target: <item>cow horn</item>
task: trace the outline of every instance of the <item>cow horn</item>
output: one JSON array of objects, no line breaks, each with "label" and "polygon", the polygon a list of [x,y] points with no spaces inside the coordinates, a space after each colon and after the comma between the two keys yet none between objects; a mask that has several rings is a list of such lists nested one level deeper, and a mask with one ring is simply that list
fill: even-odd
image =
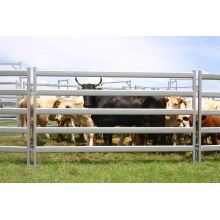
[{"label": "cow horn", "polygon": [[76,81],[78,85],[82,86],[84,85],[80,83],[77,79],[77,77],[75,77],[75,81]]},{"label": "cow horn", "polygon": [[99,86],[102,82],[102,77],[100,77],[100,82],[96,84],[95,83],[95,87]]}]

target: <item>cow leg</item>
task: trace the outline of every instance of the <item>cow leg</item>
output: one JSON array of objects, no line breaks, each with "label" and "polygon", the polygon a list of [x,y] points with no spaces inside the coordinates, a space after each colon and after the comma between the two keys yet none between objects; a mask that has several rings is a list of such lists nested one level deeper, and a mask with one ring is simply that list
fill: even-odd
[{"label": "cow leg", "polygon": [[56,141],[61,142],[63,141],[63,137],[62,134],[58,134],[58,140]]},{"label": "cow leg", "polygon": [[[40,126],[42,127],[46,127],[48,125],[49,117],[48,115],[47,120],[44,121],[46,122],[42,125]],[[47,133],[45,134],[46,138],[50,139],[50,135]]]},{"label": "cow leg", "polygon": [[136,134],[131,134],[132,140],[132,146],[135,146],[136,144],[135,140],[136,138]]},{"label": "cow leg", "polygon": [[186,145],[187,145],[187,139],[189,138],[188,135],[189,134],[184,133],[183,136],[183,144]]},{"label": "cow leg", "polygon": [[142,134],[136,134],[135,137],[135,141],[136,145],[144,145],[144,135]]},{"label": "cow leg", "polygon": [[112,134],[104,134],[104,145],[107,146],[112,146]]},{"label": "cow leg", "polygon": [[88,142],[88,135],[87,134],[83,134],[83,138],[85,142]]},{"label": "cow leg", "polygon": [[212,144],[214,145],[218,145],[218,137],[216,133],[215,134],[211,134]]},{"label": "cow leg", "polygon": [[[59,133],[58,136],[58,142],[59,142],[63,141],[63,137],[61,133]],[[63,121],[59,121],[58,123],[58,127],[64,127],[64,123],[66,122]]]},{"label": "cow leg", "polygon": [[[86,115],[82,115],[81,125],[84,127],[94,127],[94,124],[92,119]],[[93,146],[94,140],[93,141],[94,135],[94,133],[90,133],[88,134],[83,134],[84,140],[86,140],[87,144],[87,146]]]},{"label": "cow leg", "polygon": [[175,132],[173,135],[173,145],[176,146],[177,140],[177,134]]},{"label": "cow leg", "polygon": [[128,134],[120,134],[120,139],[117,145],[119,146],[123,145],[123,143],[127,135]]},{"label": "cow leg", "polygon": [[[71,117],[71,120],[69,122],[69,127],[75,127],[75,125],[73,120]],[[73,132],[71,135],[71,142],[75,144],[75,136]]]},{"label": "cow leg", "polygon": [[[27,127],[27,119],[26,115],[19,115],[20,125],[22,127]],[[22,134],[22,135],[24,139],[24,145],[27,145],[27,134]]]},{"label": "cow leg", "polygon": [[160,144],[162,145],[166,145],[166,134],[160,134]]}]

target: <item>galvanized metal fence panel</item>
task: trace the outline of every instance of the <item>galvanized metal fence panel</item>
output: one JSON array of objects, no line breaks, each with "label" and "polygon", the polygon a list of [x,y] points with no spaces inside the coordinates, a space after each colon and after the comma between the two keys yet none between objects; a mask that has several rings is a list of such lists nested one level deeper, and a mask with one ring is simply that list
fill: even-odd
[{"label": "galvanized metal fence panel", "polygon": [[[196,71],[188,73],[175,73],[129,72],[96,72],[74,71],[38,71],[36,67],[33,70],[34,81],[33,82],[34,86],[33,90],[34,106],[34,151],[33,149],[34,166],[37,166],[37,152],[124,152],[149,151],[153,152],[158,151],[191,151],[193,154],[193,162],[196,158],[196,147],[195,149],[196,141],[195,115],[196,109]],[[179,96],[192,97],[193,102],[192,104],[193,108],[190,110],[177,110],[155,109],[79,109],[36,109],[36,95],[71,96],[69,95],[108,96]],[[160,133],[192,133],[193,138],[192,139],[193,144],[188,146],[138,146],[132,147],[116,146],[118,147],[110,146],[95,146],[91,147],[87,146],[86,147],[78,146],[73,147],[69,146],[65,147],[50,146],[50,147],[37,146],[37,133],[74,133],[82,133]],[[193,114],[193,126],[192,128],[152,127],[116,127],[72,128],[37,127],[37,114],[48,114],[49,112],[53,114],[98,114],[103,115],[107,114],[134,115],[134,114],[141,115],[145,114],[154,115],[185,114]],[[125,91],[117,90],[68,90],[37,90],[37,77],[43,77],[118,77],[141,78],[187,78],[192,80],[192,91],[169,91],[165,90],[163,91],[123,90]]]},{"label": "galvanized metal fence panel", "polygon": [[203,91],[202,82],[205,80],[220,80],[220,75],[218,74],[208,74],[203,71],[199,70],[201,71],[198,71],[198,142],[199,154],[198,161],[201,162],[202,156],[202,152],[205,151],[220,151],[220,145],[203,145],[202,142],[202,134],[207,133],[207,134],[214,133],[220,133],[220,127],[202,127],[202,116],[205,115],[220,115],[220,110],[203,110],[202,107],[202,98],[205,97],[211,97],[220,98],[220,92],[205,92]]},{"label": "galvanized metal fence panel", "polygon": [[27,77],[27,80],[28,84],[27,89],[16,89],[0,90],[0,95],[4,95],[2,96],[8,95],[12,96],[11,95],[16,97],[16,105],[18,104],[17,101],[17,96],[22,95],[26,95],[27,97],[27,107],[26,109],[14,108],[1,108],[0,111],[0,115],[5,114],[10,115],[26,114],[27,116],[27,126],[26,128],[6,126],[1,126],[0,129],[0,133],[16,133],[27,134],[27,145],[25,146],[0,146],[0,152],[26,152],[27,154],[27,165],[30,165],[31,154],[30,141],[30,97],[31,93],[30,86],[30,79],[31,69],[27,67],[27,70],[0,70],[0,77],[5,77],[3,76],[12,77]]}]

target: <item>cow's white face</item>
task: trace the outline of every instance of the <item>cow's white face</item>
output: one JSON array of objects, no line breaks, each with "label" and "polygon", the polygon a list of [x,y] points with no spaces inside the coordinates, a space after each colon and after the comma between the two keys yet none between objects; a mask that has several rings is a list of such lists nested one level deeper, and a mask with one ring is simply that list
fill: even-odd
[{"label": "cow's white face", "polygon": [[[56,107],[61,108],[74,108],[73,103],[69,102],[62,102]],[[71,118],[71,116],[70,115],[56,115],[55,118],[55,120],[59,121],[69,119],[67,118]]]},{"label": "cow's white face", "polygon": [[170,97],[166,97],[166,101],[167,103],[166,108],[169,109],[181,109],[186,107],[184,107],[186,104],[185,99],[181,97],[176,96],[172,96]]},{"label": "cow's white face", "polygon": [[177,126],[180,127],[190,127],[189,117],[191,116],[187,115],[179,115],[177,118]]}]

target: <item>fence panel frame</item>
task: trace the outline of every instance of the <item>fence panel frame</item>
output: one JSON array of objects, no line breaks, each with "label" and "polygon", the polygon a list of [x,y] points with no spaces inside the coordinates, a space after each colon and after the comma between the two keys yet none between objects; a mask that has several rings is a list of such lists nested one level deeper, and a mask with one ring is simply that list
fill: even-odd
[{"label": "fence panel frame", "polygon": [[[180,110],[179,112],[183,114],[189,113],[195,116],[196,98],[197,91],[196,90],[196,71],[185,73],[178,73],[178,77],[177,77],[177,73],[170,73],[126,72],[102,72],[72,71],[38,71],[35,66],[33,69],[33,93],[34,107],[33,112],[34,120],[33,133],[34,137],[33,156],[34,166],[37,166],[37,152],[86,152],[86,148],[90,152],[112,152],[125,152],[127,148],[123,146],[109,146],[106,148],[91,147],[87,146],[68,146],[64,148],[63,147],[53,146],[43,148],[43,146],[37,146],[37,133],[57,133],[61,131],[64,132],[77,131],[77,133],[90,133],[96,129],[97,130],[103,129],[103,127],[95,128],[37,128],[37,114],[48,111],[48,109],[40,109],[36,108],[36,95],[88,95],[92,96],[96,95],[107,96],[127,96],[134,95],[153,96],[180,95],[188,97],[192,97],[192,110]],[[186,78],[192,80],[192,91],[147,91],[139,90],[133,91],[125,90],[127,91],[115,90],[98,90],[100,91],[92,90],[87,91],[85,90],[37,90],[37,77],[71,77],[115,77],[146,78],[169,78],[173,77],[177,78]],[[161,131],[156,133],[171,133],[175,130],[175,133],[192,133],[192,145],[182,146],[178,147],[173,145],[169,146],[142,146],[142,150],[154,152],[162,150],[169,151],[192,151],[192,161],[195,162],[196,158],[196,138],[195,117],[193,117],[193,128],[188,129],[184,128],[178,129],[182,132],[177,132],[178,128],[167,127],[166,129],[160,127]],[[52,109],[56,112],[64,114],[68,114],[75,112],[79,114],[79,110],[75,109]],[[129,132],[137,133],[138,129],[141,130],[140,128],[131,128],[121,127],[121,132],[124,128],[124,133],[128,133],[126,129],[129,129]],[[141,146],[137,148],[133,147],[129,148],[129,152],[138,152]],[[157,109],[157,115],[166,115],[166,109],[163,109],[163,113],[159,111],[162,109]],[[145,129],[145,133],[155,133],[155,128]],[[119,128],[112,127],[110,128],[104,128],[113,133]],[[99,110],[99,114],[103,113],[106,114],[109,109]],[[131,110],[129,114],[128,110],[126,115],[136,114],[138,109],[137,108],[136,112]],[[82,114],[86,112],[94,113],[93,109],[86,109]],[[171,114],[175,114],[179,111],[173,110],[167,111]],[[148,114],[156,115],[154,111],[150,113],[150,109],[147,109]]]},{"label": "fence panel frame", "polygon": [[31,163],[31,159],[30,132],[30,97],[31,93],[30,84],[31,72],[31,68],[28,67],[26,70],[0,70],[0,76],[9,76],[20,77],[24,76],[28,78],[27,79],[28,85],[26,91],[25,89],[15,90],[0,90],[0,94],[3,95],[27,95],[27,107],[26,109],[12,108],[8,108],[0,109],[0,114],[26,114],[27,116],[27,127],[25,128],[18,127],[18,123],[16,127],[5,127],[1,126],[0,131],[2,133],[19,133],[26,134],[27,136],[27,145],[25,146],[1,146],[0,148],[0,152],[26,152],[27,154],[27,164],[29,167]]},{"label": "fence panel frame", "polygon": [[202,110],[202,98],[205,97],[216,97],[220,98],[220,93],[218,92],[203,92],[202,82],[205,80],[220,80],[220,75],[218,74],[208,74],[201,70],[199,70],[198,73],[198,119],[198,138],[199,152],[199,156],[198,161],[201,162],[202,160],[202,152],[205,151],[215,151],[220,150],[220,145],[202,145],[202,134],[205,133],[220,133],[220,131],[219,127],[202,127],[202,115],[220,115],[220,110]]}]

